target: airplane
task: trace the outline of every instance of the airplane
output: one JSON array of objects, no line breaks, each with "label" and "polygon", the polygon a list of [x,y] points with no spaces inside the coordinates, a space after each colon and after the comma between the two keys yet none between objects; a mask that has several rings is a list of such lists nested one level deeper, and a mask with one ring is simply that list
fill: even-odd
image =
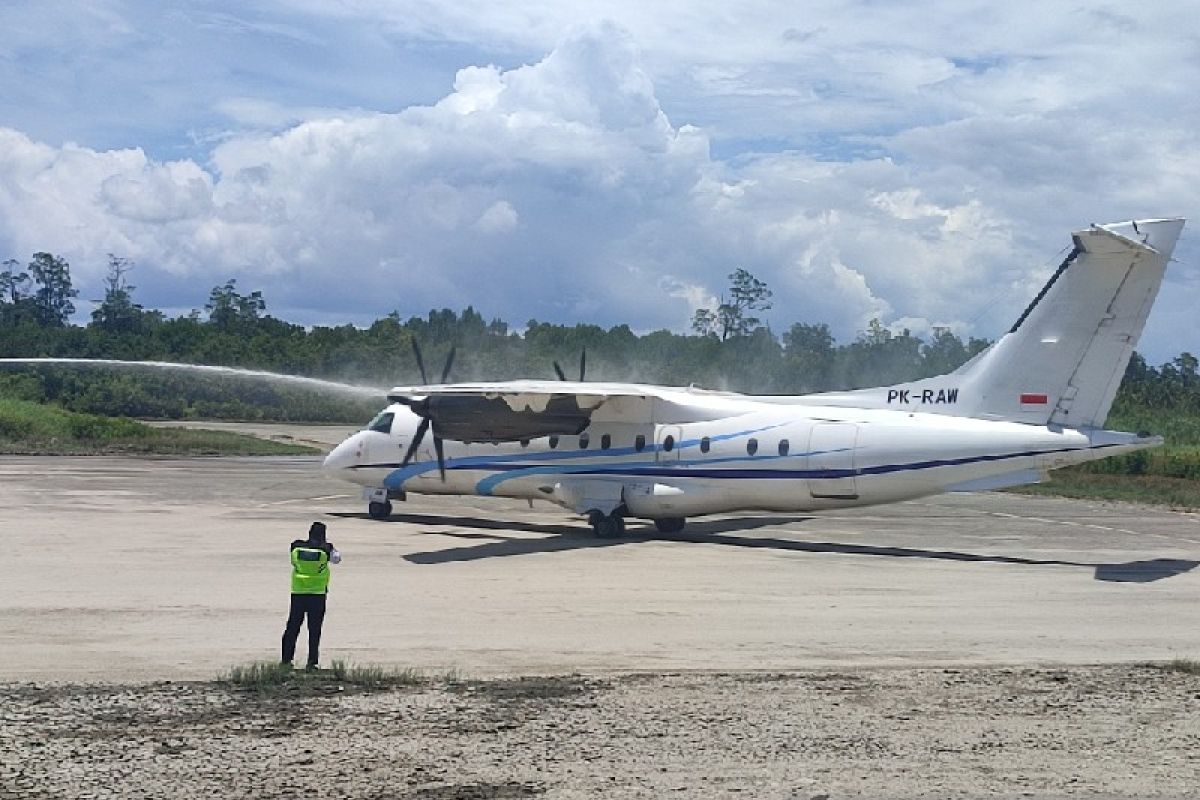
[{"label": "airplane", "polygon": [[[661,533],[679,532],[689,517],[741,511],[806,512],[890,503],[946,492],[990,490],[1037,482],[1051,469],[1160,445],[1162,437],[1105,430],[1103,426],[1185,221],[1175,217],[1096,225],[1074,232],[1072,250],[1006,334],[961,367],[945,375],[882,387],[794,396],[756,396],[695,388],[582,381],[557,381],[522,380],[488,383],[446,383],[455,354],[452,350],[437,384],[392,388],[388,406],[363,429],[343,441],[323,460],[324,473],[362,485],[370,517],[385,520],[408,493],[492,496],[548,501],[587,518],[597,537],[623,536],[627,517],[651,520]],[[428,382],[419,348],[416,355],[423,382]]]}]

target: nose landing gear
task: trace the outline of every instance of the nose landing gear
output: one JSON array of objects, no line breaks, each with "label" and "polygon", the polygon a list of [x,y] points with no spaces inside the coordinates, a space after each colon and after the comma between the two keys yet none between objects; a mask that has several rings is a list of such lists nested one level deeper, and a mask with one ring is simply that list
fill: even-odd
[{"label": "nose landing gear", "polygon": [[368,516],[375,520],[386,520],[393,514],[392,500],[404,501],[407,497],[403,491],[380,488],[366,488],[363,492],[363,499],[368,500]]},{"label": "nose landing gear", "polygon": [[374,501],[369,503],[368,508],[368,514],[370,518],[377,520],[383,520],[389,518],[393,511],[393,505],[387,501],[380,502]]}]

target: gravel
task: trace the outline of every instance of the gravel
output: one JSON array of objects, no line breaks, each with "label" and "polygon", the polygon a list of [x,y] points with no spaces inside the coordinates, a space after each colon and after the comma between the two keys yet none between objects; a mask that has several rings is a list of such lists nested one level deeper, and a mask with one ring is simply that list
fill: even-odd
[{"label": "gravel", "polygon": [[1142,665],[1064,668],[907,669],[831,672],[709,674],[705,673],[538,676],[483,680],[431,678],[412,686],[373,691],[327,679],[267,694],[217,681],[136,685],[0,684],[0,797],[343,798],[646,798],[1039,797],[1200,797],[1200,675],[1182,668]]}]

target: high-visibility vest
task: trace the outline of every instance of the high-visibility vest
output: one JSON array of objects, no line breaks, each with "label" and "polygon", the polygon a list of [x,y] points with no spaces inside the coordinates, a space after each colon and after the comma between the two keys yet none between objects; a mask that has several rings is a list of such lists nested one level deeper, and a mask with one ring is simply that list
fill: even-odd
[{"label": "high-visibility vest", "polygon": [[330,574],[328,553],[324,549],[308,547],[296,547],[291,550],[292,575],[291,588],[292,594],[327,594]]}]

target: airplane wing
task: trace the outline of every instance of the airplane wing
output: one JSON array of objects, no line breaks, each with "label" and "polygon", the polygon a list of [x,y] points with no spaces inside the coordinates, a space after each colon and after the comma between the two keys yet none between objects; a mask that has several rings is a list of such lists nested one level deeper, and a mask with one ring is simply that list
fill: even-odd
[{"label": "airplane wing", "polygon": [[549,381],[509,381],[503,382],[394,387],[389,393],[389,400],[409,406],[416,414],[430,420],[438,437],[467,442],[499,442],[525,440],[550,435],[577,435],[595,420],[638,424],[691,422],[723,415],[716,407],[728,404],[714,401],[740,396],[693,389],[617,383]]}]

